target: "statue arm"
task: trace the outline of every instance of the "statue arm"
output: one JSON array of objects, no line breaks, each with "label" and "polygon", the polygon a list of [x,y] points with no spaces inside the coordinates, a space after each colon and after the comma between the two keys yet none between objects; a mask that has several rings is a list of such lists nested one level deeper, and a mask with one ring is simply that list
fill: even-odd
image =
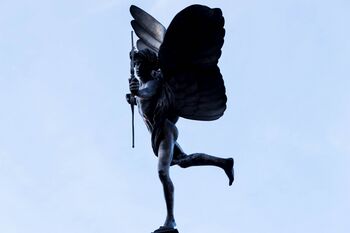
[{"label": "statue arm", "polygon": [[160,84],[158,80],[153,80],[149,81],[143,85],[141,87],[135,94],[137,96],[142,99],[149,99],[153,97],[157,94]]}]

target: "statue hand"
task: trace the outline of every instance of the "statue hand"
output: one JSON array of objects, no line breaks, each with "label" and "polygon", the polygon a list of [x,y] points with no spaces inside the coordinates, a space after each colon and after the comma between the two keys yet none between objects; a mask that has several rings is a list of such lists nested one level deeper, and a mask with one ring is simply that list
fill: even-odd
[{"label": "statue hand", "polygon": [[126,94],[126,100],[128,103],[133,105],[137,105],[136,100],[136,98],[131,94]]},{"label": "statue hand", "polygon": [[138,78],[131,78],[129,81],[129,87],[130,91],[133,95],[137,95],[137,94],[139,90],[140,85],[138,80],[136,79]]}]

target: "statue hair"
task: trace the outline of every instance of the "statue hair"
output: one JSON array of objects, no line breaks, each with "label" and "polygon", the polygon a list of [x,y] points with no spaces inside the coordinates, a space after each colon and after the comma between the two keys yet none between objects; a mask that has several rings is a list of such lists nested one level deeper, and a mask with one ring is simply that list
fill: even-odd
[{"label": "statue hair", "polygon": [[158,57],[156,53],[149,49],[142,49],[135,53],[134,58],[136,60],[138,60],[144,63],[150,68],[153,70],[158,70],[159,68],[159,64]]}]

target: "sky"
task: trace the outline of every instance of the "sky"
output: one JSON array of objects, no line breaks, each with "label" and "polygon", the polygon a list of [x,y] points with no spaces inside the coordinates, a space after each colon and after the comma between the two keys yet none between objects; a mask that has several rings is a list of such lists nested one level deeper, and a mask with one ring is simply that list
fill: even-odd
[{"label": "sky", "polygon": [[135,148],[131,149],[131,118],[130,107],[124,99],[128,90],[131,19],[129,8],[131,4],[137,5],[151,14],[167,27],[176,13],[191,4],[198,3],[222,9],[225,20],[226,37],[219,65],[224,78],[228,98],[227,109],[223,117],[213,122],[204,122],[181,119],[178,123],[180,145],[187,153],[202,152],[222,157],[235,157],[235,183],[229,188],[227,178],[221,170],[211,167],[182,168],[172,167],[171,174],[175,187],[175,214],[179,232],[276,233],[344,233],[350,230],[349,214],[350,210],[350,38],[350,2],[345,0],[285,0],[179,1],[69,0],[0,0],[0,233],[129,233],[150,232],[162,225],[165,215],[165,205],[157,171],[157,160],[152,152],[149,135],[139,116],[135,116]]}]

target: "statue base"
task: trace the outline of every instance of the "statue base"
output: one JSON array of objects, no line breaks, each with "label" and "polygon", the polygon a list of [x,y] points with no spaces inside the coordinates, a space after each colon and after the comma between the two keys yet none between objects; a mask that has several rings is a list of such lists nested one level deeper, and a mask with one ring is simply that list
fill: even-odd
[{"label": "statue base", "polygon": [[153,232],[151,233],[179,233],[177,229],[173,228],[160,227],[160,228],[156,230]]}]

